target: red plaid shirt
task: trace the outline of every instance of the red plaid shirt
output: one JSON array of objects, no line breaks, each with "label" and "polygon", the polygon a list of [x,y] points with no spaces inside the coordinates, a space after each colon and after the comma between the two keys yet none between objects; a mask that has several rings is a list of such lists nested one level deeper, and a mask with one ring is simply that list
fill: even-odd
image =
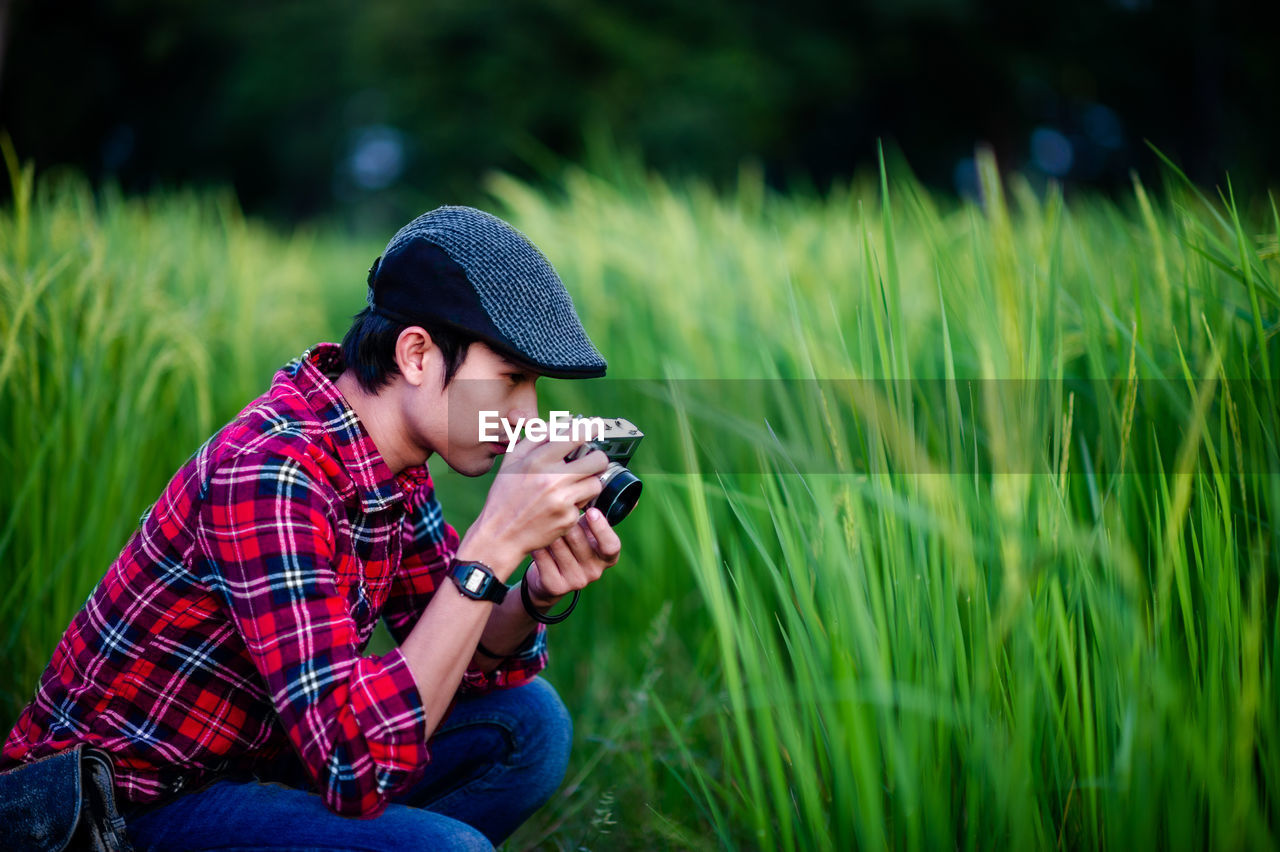
[{"label": "red plaid shirt", "polygon": [[[380,813],[391,796],[414,781],[429,759],[424,710],[414,678],[398,648],[379,658],[362,654],[380,616],[398,643],[405,638],[438,585],[458,544],[457,532],[444,521],[425,465],[392,475],[361,423],[330,380],[344,369],[340,347],[322,343],[276,373],[271,389],[215,435],[178,471],[62,637],[35,693],[4,745],[0,767],[34,760],[84,742],[113,754],[118,792],[127,800],[144,804],[201,784],[218,772],[252,770],[294,751],[331,811],[369,816]],[[460,688],[472,692],[517,685],[533,677],[546,663],[544,627],[489,674],[469,670]]]}]

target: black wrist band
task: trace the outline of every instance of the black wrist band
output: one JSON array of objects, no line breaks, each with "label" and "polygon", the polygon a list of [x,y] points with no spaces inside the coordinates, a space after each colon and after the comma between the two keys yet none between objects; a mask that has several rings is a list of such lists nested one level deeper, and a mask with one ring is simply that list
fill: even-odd
[{"label": "black wrist band", "polygon": [[556,624],[566,619],[575,607],[581,590],[574,590],[573,597],[567,609],[557,615],[549,616],[539,611],[534,605],[529,593],[526,580],[527,574],[522,579],[520,585],[522,603],[528,615],[536,621],[545,624]]}]

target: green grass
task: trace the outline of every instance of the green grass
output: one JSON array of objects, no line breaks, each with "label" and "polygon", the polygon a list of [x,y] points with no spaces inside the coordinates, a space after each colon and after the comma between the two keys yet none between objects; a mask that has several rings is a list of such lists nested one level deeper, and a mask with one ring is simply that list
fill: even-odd
[{"label": "green grass", "polygon": [[[610,361],[609,381],[547,384],[542,406],[628,416],[648,433],[635,465],[645,475],[645,498],[623,527],[624,559],[553,635],[551,678],[573,709],[578,742],[566,787],[512,841],[513,848],[1269,848],[1280,842],[1279,581],[1273,534],[1280,498],[1276,395],[1280,217],[1269,195],[1199,193],[1170,168],[1170,185],[1116,202],[1037,193],[982,160],[983,204],[934,199],[899,166],[821,197],[774,194],[749,170],[731,193],[664,181],[622,161],[594,171],[567,169],[553,194],[495,177],[492,204],[544,248],[570,287],[587,327]],[[25,172],[0,220],[0,564],[6,568],[1,652],[14,663],[0,693],[6,724],[26,700],[59,634],[174,468],[218,425],[264,388],[273,369],[318,338],[336,339],[362,300],[363,272],[380,246],[351,243],[321,229],[282,235],[243,219],[231,198],[167,193],[139,200]],[[436,471],[447,514],[464,528],[487,484]]]}]

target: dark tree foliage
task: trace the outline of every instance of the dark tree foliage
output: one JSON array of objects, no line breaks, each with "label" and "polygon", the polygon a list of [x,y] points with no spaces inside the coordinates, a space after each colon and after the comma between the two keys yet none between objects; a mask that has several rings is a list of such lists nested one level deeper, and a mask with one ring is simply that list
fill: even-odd
[{"label": "dark tree foliage", "polygon": [[992,143],[1004,164],[1071,185],[1112,188],[1126,184],[1130,169],[1154,170],[1148,139],[1203,182],[1273,179],[1280,169],[1280,119],[1274,106],[1280,71],[1274,47],[1278,5],[1185,0],[1096,0],[1043,4],[996,0],[880,0],[848,3],[748,0],[597,2],[590,0],[412,0],[246,2],[242,0],[7,0],[0,8],[0,33],[8,33],[0,86],[0,124],[41,168],[64,163],[136,190],[182,182],[233,184],[247,209],[293,220],[351,206],[396,220],[433,202],[473,198],[485,172],[497,168],[536,178],[560,160],[587,157],[590,138],[606,139],[661,169],[731,180],[744,160],[762,163],[772,184],[824,184],[872,164],[878,139],[900,149],[919,176],[937,189],[966,191],[974,144]]}]

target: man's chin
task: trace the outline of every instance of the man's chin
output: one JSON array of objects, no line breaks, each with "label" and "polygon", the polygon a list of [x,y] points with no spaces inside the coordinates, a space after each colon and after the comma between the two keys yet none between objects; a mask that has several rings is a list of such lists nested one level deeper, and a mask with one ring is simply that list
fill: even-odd
[{"label": "man's chin", "polygon": [[493,470],[501,457],[486,453],[483,458],[462,460],[456,463],[447,457],[443,459],[452,470],[464,476],[474,478],[483,476]]}]

